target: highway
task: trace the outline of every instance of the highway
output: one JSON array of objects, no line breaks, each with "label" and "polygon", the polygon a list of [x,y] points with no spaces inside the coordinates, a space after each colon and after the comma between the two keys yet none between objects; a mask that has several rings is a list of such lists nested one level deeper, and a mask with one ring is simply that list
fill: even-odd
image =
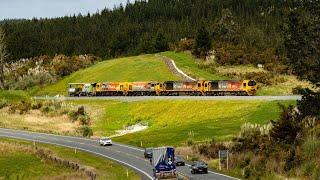
[{"label": "highway", "polygon": [[300,95],[295,95],[291,96],[117,96],[95,97],[54,97],[46,96],[38,97],[34,97],[34,99],[45,100],[55,100],[53,99],[60,100],[115,100],[128,102],[137,101],[158,100],[225,100],[246,101],[261,100],[265,101],[286,100],[298,100],[302,99]]},{"label": "highway", "polygon": [[[149,160],[145,159],[143,155],[144,150],[139,148],[129,146],[117,143],[114,143],[113,146],[104,147],[100,146],[97,140],[76,137],[55,135],[49,134],[39,133],[17,130],[8,129],[0,128],[0,137],[14,138],[19,139],[33,141],[36,143],[45,143],[60,146],[81,150],[90,153],[112,160],[131,168],[141,175],[142,180],[153,179],[152,174],[152,167]],[[188,166],[178,167],[178,171],[193,180],[230,180],[234,178],[211,171],[207,174],[192,175],[190,171]]]}]

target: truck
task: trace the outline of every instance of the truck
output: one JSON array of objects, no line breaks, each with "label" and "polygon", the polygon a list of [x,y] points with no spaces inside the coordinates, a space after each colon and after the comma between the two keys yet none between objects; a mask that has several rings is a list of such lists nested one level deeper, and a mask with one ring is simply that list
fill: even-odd
[{"label": "truck", "polygon": [[156,179],[176,179],[178,178],[178,174],[176,170],[176,167],[174,161],[175,156],[175,152],[174,148],[170,147],[162,147],[158,148],[153,148],[152,151],[152,161],[154,177]]}]

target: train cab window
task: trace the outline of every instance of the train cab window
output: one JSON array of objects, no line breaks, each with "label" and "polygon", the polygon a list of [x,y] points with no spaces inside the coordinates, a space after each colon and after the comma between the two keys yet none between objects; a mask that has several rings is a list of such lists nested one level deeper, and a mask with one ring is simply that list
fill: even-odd
[{"label": "train cab window", "polygon": [[160,84],[160,88],[162,88],[162,84]]},{"label": "train cab window", "polygon": [[206,87],[209,85],[205,84],[205,88]]},{"label": "train cab window", "polygon": [[248,86],[255,86],[256,84],[256,82],[252,80],[250,82],[249,80]]},{"label": "train cab window", "polygon": [[198,83],[198,87],[201,87],[201,83]]},{"label": "train cab window", "polygon": [[246,87],[246,83],[243,83],[243,86]]}]

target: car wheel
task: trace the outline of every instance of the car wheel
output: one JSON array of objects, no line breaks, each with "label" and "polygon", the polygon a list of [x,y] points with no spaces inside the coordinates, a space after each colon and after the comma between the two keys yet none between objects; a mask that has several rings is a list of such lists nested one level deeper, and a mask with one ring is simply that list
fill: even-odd
[{"label": "car wheel", "polygon": [[185,163],[182,163],[181,166],[185,166]]},{"label": "car wheel", "polygon": [[208,174],[208,170],[206,170],[205,173]]},{"label": "car wheel", "polygon": [[195,173],[192,169],[191,172],[192,174],[196,174]]}]

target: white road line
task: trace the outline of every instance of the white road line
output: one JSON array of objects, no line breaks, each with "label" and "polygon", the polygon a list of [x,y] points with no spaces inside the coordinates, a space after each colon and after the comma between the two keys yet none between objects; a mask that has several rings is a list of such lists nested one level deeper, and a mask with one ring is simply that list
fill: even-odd
[{"label": "white road line", "polygon": [[[54,134],[50,134],[38,132],[22,131],[24,130],[12,129],[0,128],[1,130],[5,130],[5,131],[9,132],[13,130],[14,131],[18,131],[24,133],[28,133],[23,135],[34,134],[34,135],[38,134],[42,134],[48,136],[48,135],[51,136],[64,137],[68,138],[81,140],[85,140],[93,142],[97,142],[97,140],[86,138],[77,137],[69,136],[60,135]],[[139,148],[134,147],[121,144],[117,143],[113,143],[116,145],[124,147],[135,150],[139,151],[144,152],[144,150]],[[67,141],[69,140],[64,140]]]},{"label": "white road line", "polygon": [[[150,179],[153,179],[153,177],[149,175],[149,174],[142,170],[136,167],[125,162],[111,157],[100,153],[85,149],[76,147],[69,146],[56,143],[54,143],[38,140],[34,140],[37,142],[48,144],[50,144],[60,146],[71,148],[76,148],[76,149],[91,153],[107,158],[115,161],[130,167],[142,173],[147,177]],[[31,139],[19,137],[3,135],[0,135],[0,137],[6,137],[10,138],[21,139],[25,140],[32,141]]]}]

